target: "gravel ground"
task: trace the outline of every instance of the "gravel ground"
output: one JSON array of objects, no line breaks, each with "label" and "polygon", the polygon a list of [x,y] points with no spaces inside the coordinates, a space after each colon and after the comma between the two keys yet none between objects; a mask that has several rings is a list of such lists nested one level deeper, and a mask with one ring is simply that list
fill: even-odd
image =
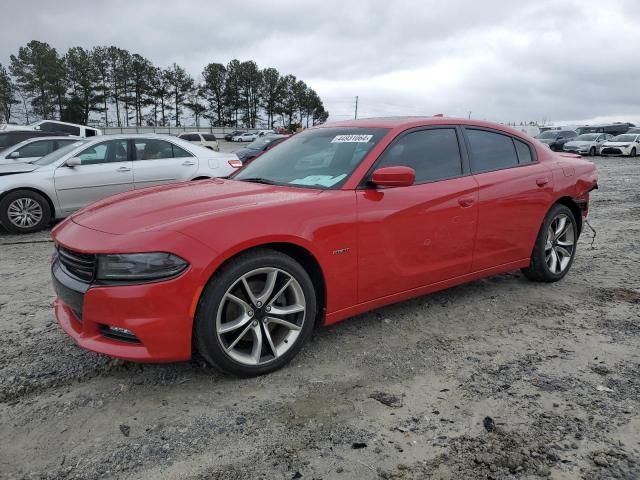
[{"label": "gravel ground", "polygon": [[601,187],[592,197],[591,223],[598,232],[594,245],[589,230],[581,237],[576,262],[564,281],[551,285],[528,283],[519,272],[498,276],[368,313],[316,333],[304,350],[288,367],[266,377],[244,380],[226,378],[198,364],[142,365],[118,361],[80,350],[55,324],[51,307],[53,295],[48,276],[48,262],[52,247],[48,232],[19,237],[0,232],[0,477],[39,479],[131,478],[146,479],[448,479],[579,479],[640,478],[640,159],[597,159]]}]

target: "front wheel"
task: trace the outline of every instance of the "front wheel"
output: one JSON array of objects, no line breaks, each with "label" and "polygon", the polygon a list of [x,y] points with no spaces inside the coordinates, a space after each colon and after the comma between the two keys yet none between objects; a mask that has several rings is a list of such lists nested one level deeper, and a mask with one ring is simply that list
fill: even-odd
[{"label": "front wheel", "polygon": [[566,205],[556,204],[550,210],[545,219],[538,235],[532,254],[530,265],[522,270],[525,276],[532,281],[545,282],[555,282],[561,280],[569,270],[574,259],[578,237],[577,224],[573,213]]},{"label": "front wheel", "polygon": [[595,147],[591,147],[589,151],[589,156],[594,157],[596,154],[596,149]]},{"label": "front wheel", "polygon": [[28,190],[19,190],[6,195],[0,202],[0,223],[8,230],[13,233],[19,234],[32,233],[43,229],[50,223],[52,214],[49,204],[45,198],[40,194],[36,192]]},{"label": "front wheel", "polygon": [[636,149],[635,147],[633,148],[632,149],[630,153],[630,157],[635,157],[637,152],[636,153]]},{"label": "front wheel", "polygon": [[312,332],[317,311],[316,294],[312,281],[302,266],[289,256],[273,250],[259,249],[237,257],[224,266],[211,280],[202,295],[196,316],[195,335],[195,345],[199,353],[211,365],[226,373],[239,376],[252,376],[264,374],[278,369],[290,361],[299,351]]}]

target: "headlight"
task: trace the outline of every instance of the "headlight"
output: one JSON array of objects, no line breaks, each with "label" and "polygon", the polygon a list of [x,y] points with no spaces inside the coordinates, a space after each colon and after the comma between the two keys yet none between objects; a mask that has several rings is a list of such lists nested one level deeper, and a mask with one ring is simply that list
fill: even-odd
[{"label": "headlight", "polygon": [[619,147],[626,148],[627,148],[631,145],[629,144],[622,144],[624,145],[619,145]]},{"label": "headlight", "polygon": [[112,283],[117,282],[128,282],[133,283],[155,281],[174,277],[181,273],[188,267],[188,263],[180,257],[167,253],[158,252],[156,253],[116,254],[98,255],[98,265],[96,279],[100,282]]}]

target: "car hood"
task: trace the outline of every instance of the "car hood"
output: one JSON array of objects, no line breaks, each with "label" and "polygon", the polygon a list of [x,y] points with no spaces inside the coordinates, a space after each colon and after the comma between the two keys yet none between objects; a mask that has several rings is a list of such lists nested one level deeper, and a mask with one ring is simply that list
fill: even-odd
[{"label": "car hood", "polygon": [[565,146],[587,146],[591,145],[595,143],[595,141],[570,141],[566,143]]},{"label": "car hood", "polygon": [[28,173],[33,171],[39,168],[40,166],[29,163],[15,163],[13,164],[4,164],[0,165],[0,176],[12,175],[22,173]]},{"label": "car hood", "polygon": [[165,230],[179,231],[186,225],[192,223],[241,212],[248,209],[261,208],[267,205],[308,199],[320,194],[322,190],[260,184],[229,180],[213,179],[204,181],[190,182],[148,188],[116,195],[90,205],[72,215],[71,220],[82,226],[107,233],[116,234],[132,233],[142,231]]}]

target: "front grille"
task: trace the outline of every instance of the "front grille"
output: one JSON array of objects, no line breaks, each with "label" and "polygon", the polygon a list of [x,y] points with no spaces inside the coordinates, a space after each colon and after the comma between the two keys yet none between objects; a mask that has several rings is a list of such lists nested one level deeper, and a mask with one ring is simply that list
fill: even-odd
[{"label": "front grille", "polygon": [[84,282],[90,282],[95,278],[96,264],[96,256],[92,254],[85,254],[69,250],[63,247],[58,247],[58,258],[61,264],[70,275]]},{"label": "front grille", "polygon": [[605,147],[607,148],[603,148],[601,152],[603,154],[616,154],[618,155],[622,153],[622,152],[619,148]]}]

